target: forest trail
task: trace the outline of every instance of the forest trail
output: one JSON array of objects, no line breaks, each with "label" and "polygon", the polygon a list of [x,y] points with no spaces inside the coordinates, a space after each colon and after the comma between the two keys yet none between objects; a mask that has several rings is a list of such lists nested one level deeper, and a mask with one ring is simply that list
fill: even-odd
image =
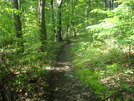
[{"label": "forest trail", "polygon": [[62,46],[60,51],[58,55],[58,58],[56,62],[54,67],[48,69],[50,70],[50,71],[48,79],[49,88],[48,90],[50,94],[48,94],[47,99],[47,101],[99,101],[91,95],[91,89],[90,91],[87,87],[83,86],[82,85],[78,77],[75,73],[71,67],[71,56],[70,51],[69,49],[72,44],[67,44]]}]

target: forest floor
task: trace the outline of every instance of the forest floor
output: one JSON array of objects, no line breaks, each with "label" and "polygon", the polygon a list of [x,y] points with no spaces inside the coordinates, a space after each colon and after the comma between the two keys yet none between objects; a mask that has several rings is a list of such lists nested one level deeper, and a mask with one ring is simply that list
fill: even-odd
[{"label": "forest floor", "polygon": [[58,54],[56,64],[55,62],[54,67],[48,68],[50,67],[46,68],[51,72],[49,72],[47,81],[48,81],[49,86],[47,88],[47,92],[49,92],[49,93],[46,97],[47,101],[100,101],[94,96],[92,96],[93,92],[91,95],[92,90],[85,86],[83,86],[82,82],[81,82],[75,72],[71,66],[71,59],[70,46],[74,44],[72,43],[70,44],[66,44],[62,46],[60,52]]},{"label": "forest floor", "polygon": [[[18,91],[16,95],[16,100],[14,101],[103,101],[94,94],[95,89],[94,91],[91,87],[84,85],[84,83],[80,80],[78,75],[77,75],[75,70],[74,70],[72,62],[71,63],[72,57],[76,54],[71,54],[71,46],[72,48],[74,44],[75,46],[75,41],[74,43],[64,44],[61,46],[60,50],[57,54],[57,59],[53,64],[51,67],[43,67],[45,68],[44,70],[46,71],[47,68],[47,73],[45,72],[43,72],[43,75],[39,78],[36,79],[32,81],[32,80],[27,83],[33,86],[32,93],[30,90],[30,92],[23,89]],[[124,97],[133,96],[133,94],[128,93],[128,91],[126,89],[125,91],[121,91],[121,96],[123,95]],[[107,83],[109,79],[109,75],[104,81]],[[132,100],[118,100],[121,101],[134,101]],[[115,101],[113,100],[107,100],[110,101]],[[133,85],[132,83],[132,87],[133,89]],[[119,92],[120,90],[119,88],[119,90],[117,89]],[[117,78],[115,77],[114,77],[115,79]],[[133,81],[132,79],[131,81]],[[114,89],[113,87],[112,89]]]},{"label": "forest floor", "polygon": [[[76,55],[71,53],[71,47],[74,47],[76,43],[75,42],[71,42],[73,43],[63,44],[60,49],[60,50],[57,54],[57,60],[54,62],[53,62],[51,67],[42,66],[42,69],[40,70],[28,71],[20,73],[14,73],[14,74],[5,76],[6,78],[2,81],[6,81],[4,83],[11,79],[12,81],[17,80],[20,85],[18,86],[8,87],[11,88],[11,91],[6,88],[1,90],[5,92],[3,93],[9,95],[9,97],[14,96],[14,99],[16,99],[11,101],[104,101],[99,98],[94,94],[95,90],[94,90],[90,87],[84,84],[83,81],[80,80],[78,75],[76,74],[76,70],[75,70],[71,61],[73,56]],[[123,98],[134,98],[133,95],[133,91],[128,91],[130,90],[126,88],[122,90],[115,86],[119,83],[115,84],[113,83],[109,83],[109,79],[111,78],[111,81],[114,77],[115,81],[117,77],[117,79],[120,77],[112,76],[113,77],[108,76],[105,79],[104,77],[103,83],[107,85],[105,86],[110,86],[108,85],[106,84],[113,84],[112,89],[114,89],[118,91],[120,93],[115,93],[116,96],[123,96]],[[133,90],[134,86],[133,87],[134,76],[132,75],[124,75],[124,74],[120,76],[126,76],[126,79],[127,77],[130,84],[131,82],[130,86]],[[131,100],[118,100],[121,101],[134,101],[134,100],[129,99]],[[0,97],[0,101],[2,101],[2,100],[1,94]],[[34,72],[38,72],[37,73],[35,76]],[[108,101],[115,101],[113,100],[109,100],[108,98]],[[7,101],[8,100],[3,100],[3,101]],[[131,77],[131,78],[128,77],[132,76]],[[18,76],[19,78],[19,79],[17,78]],[[16,83],[15,81],[14,85]]]},{"label": "forest floor", "polygon": [[[19,88],[17,87],[19,86],[12,88],[13,94],[15,100],[12,101],[100,101],[94,94],[92,89],[85,85],[84,85],[82,81],[81,82],[78,75],[77,75],[75,70],[73,69],[71,60],[73,53],[72,55],[70,51],[70,47],[73,47],[74,43],[71,43],[67,44],[63,44],[60,49],[60,50],[57,54],[57,58],[56,60],[51,67],[42,67],[44,68],[43,70],[45,71],[36,71],[34,72],[38,72],[41,76],[33,78],[34,77],[30,77],[29,72],[24,72],[22,76],[22,80],[20,80],[24,82],[20,83]],[[12,76],[9,77],[12,78],[17,79],[15,78],[19,75],[17,74],[15,74]],[[24,75],[28,75],[29,78],[25,78]],[[2,100],[0,96],[0,101]],[[34,73],[33,74],[34,76]],[[28,87],[30,88],[27,88]]]}]

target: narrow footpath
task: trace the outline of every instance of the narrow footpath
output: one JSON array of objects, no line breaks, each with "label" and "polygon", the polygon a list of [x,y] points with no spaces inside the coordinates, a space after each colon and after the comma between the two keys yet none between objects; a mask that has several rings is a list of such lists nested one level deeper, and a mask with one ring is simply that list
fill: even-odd
[{"label": "narrow footpath", "polygon": [[60,51],[58,55],[58,58],[54,66],[55,67],[53,67],[49,69],[50,71],[49,75],[48,80],[47,79],[49,85],[48,89],[48,93],[49,92],[47,97],[47,101],[100,101],[91,94],[92,90],[91,90],[87,87],[82,85],[82,83],[79,79],[77,75],[75,73],[71,66],[71,62],[70,47],[73,44],[67,44],[62,46]]}]

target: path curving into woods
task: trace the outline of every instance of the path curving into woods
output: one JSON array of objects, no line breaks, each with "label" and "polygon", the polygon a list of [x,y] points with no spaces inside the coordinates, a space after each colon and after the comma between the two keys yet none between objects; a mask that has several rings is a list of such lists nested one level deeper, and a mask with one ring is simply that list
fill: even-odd
[{"label": "path curving into woods", "polygon": [[46,98],[47,100],[48,101],[100,101],[92,95],[92,91],[91,89],[84,86],[82,84],[78,77],[75,73],[72,67],[71,66],[71,61],[70,46],[74,44],[72,43],[70,44],[66,44],[62,46],[60,52],[59,52],[57,60],[54,66],[55,67],[50,68],[46,68],[51,71],[50,72],[48,77],[47,80],[49,85],[47,89],[48,93],[49,92]]}]

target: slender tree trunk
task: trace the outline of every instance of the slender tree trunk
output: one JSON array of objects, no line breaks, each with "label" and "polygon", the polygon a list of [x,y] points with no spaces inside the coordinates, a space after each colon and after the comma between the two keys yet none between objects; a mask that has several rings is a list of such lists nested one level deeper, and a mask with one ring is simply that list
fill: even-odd
[{"label": "slender tree trunk", "polygon": [[58,22],[57,31],[57,41],[62,41],[61,33],[62,29],[61,24],[61,8],[62,0],[57,0],[57,9],[58,7],[57,16],[57,24]]},{"label": "slender tree trunk", "polygon": [[46,30],[45,21],[45,17],[44,10],[45,0],[38,0],[38,10],[39,24],[40,38],[42,46],[41,44],[41,51],[44,51],[45,49],[45,44],[46,44],[45,40],[47,39]]},{"label": "slender tree trunk", "polygon": [[103,1],[105,2],[105,8],[111,10],[114,8],[114,0],[107,0]]},{"label": "slender tree trunk", "polygon": [[56,34],[55,25],[54,12],[53,1],[54,0],[51,0],[50,5],[51,3],[51,11],[50,9],[52,22],[53,31],[54,35],[53,33],[54,38],[53,36],[54,40],[55,40],[55,32]]},{"label": "slender tree trunk", "polygon": [[[20,19],[21,19],[20,15],[18,14],[14,14],[15,23],[16,35],[16,37],[20,40],[17,41],[18,47],[18,49],[19,47],[18,52],[23,52],[24,50],[23,39],[22,28],[22,24]],[[13,0],[13,4],[12,2],[13,6],[13,8],[19,10],[19,5],[18,0]]]},{"label": "slender tree trunk", "polygon": [[[77,37],[76,36],[75,29],[74,25],[75,27],[75,19],[73,18],[71,18],[71,23],[73,30],[72,28],[73,32],[73,36]],[[72,9],[71,7],[72,11],[72,15],[74,16],[75,14],[75,8],[74,10],[75,6],[74,1],[76,0],[72,0],[72,5],[71,3]]]}]

